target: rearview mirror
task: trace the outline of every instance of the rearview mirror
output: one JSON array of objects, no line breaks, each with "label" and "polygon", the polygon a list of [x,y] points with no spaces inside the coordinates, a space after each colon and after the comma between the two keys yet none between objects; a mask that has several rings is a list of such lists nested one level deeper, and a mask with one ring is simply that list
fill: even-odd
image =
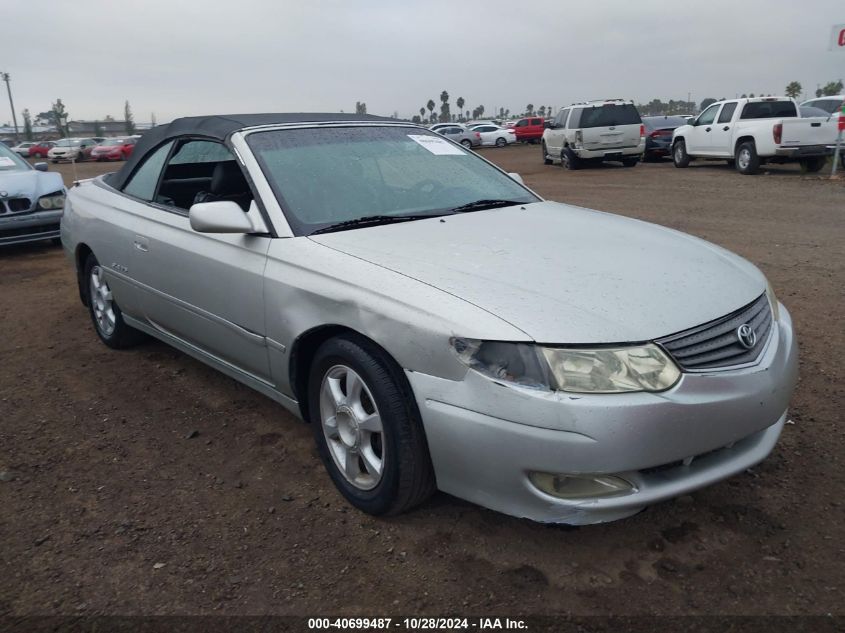
[{"label": "rearview mirror", "polygon": [[48,170],[48,164],[45,162],[38,162],[33,165],[34,169],[38,171],[45,172],[49,171]]},{"label": "rearview mirror", "polygon": [[509,172],[508,175],[510,177],[517,182],[521,184],[524,184],[522,177],[518,173],[514,172]]},{"label": "rearview mirror", "polygon": [[190,226],[197,232],[210,233],[239,233],[243,234],[254,232],[254,228],[246,212],[235,202],[228,200],[199,203],[192,205],[189,211]]}]

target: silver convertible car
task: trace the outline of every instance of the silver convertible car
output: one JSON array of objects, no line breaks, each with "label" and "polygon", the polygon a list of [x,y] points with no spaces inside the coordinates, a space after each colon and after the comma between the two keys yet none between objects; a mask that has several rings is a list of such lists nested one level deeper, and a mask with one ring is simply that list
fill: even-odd
[{"label": "silver convertible car", "polygon": [[766,457],[782,432],[797,374],[797,349],[790,317],[757,267],[720,247],[670,229],[601,212],[542,200],[519,181],[470,151],[422,127],[390,119],[337,114],[268,114],[183,118],[148,132],[120,172],[80,183],[69,191],[61,229],[63,244],[78,273],[79,292],[100,339],[111,348],[125,348],[151,334],[265,394],[311,424],[322,460],[339,491],[356,507],[371,514],[398,513],[420,503],[437,489],[505,513],[544,522],[587,524],[623,518],[653,503],[735,475]]}]

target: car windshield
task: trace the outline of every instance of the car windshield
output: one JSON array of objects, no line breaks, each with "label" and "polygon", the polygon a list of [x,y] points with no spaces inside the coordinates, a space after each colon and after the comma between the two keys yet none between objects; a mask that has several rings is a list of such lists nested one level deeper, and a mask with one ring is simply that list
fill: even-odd
[{"label": "car windshield", "polygon": [[62,139],[55,142],[55,146],[60,147],[74,147],[80,144],[79,140],[70,139]]},{"label": "car windshield", "polygon": [[591,107],[585,108],[582,112],[580,122],[580,128],[586,128],[603,127],[636,124],[641,124],[640,114],[632,104],[604,104],[597,107]]},{"label": "car windshield", "polygon": [[356,127],[331,127],[279,130],[251,133],[247,139],[297,235],[304,235],[343,222],[371,216],[425,216],[450,213],[452,209],[481,200],[508,200],[517,203],[534,203],[539,199],[512,179],[474,154],[427,130],[401,126],[360,126]]},{"label": "car windshield", "polygon": [[99,144],[105,146],[116,146],[123,145],[126,141],[123,139],[106,139]]},{"label": "car windshield", "polygon": [[29,164],[24,160],[18,156],[18,154],[12,151],[5,144],[0,144],[0,172],[19,171],[31,169],[30,168]]}]

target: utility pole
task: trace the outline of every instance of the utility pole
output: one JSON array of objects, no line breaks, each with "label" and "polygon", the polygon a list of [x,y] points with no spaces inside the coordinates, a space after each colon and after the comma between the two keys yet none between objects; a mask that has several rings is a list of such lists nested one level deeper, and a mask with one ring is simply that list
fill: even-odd
[{"label": "utility pole", "polygon": [[18,128],[14,106],[10,86],[10,77],[9,73],[2,72],[4,73],[0,73],[0,77],[6,83],[9,100],[12,113],[12,117],[15,131],[15,143],[19,142]]}]

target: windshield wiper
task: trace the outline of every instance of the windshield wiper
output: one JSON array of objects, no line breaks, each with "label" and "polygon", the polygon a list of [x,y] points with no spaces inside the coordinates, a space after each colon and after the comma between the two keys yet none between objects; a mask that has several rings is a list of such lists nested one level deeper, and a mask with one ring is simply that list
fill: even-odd
[{"label": "windshield wiper", "polygon": [[462,213],[497,208],[507,206],[526,204],[525,202],[521,202],[503,199],[481,199],[449,209],[451,213]]},{"label": "windshield wiper", "polygon": [[368,226],[374,226],[436,217],[440,217],[443,214],[423,214],[419,215],[379,215],[365,216],[336,223],[313,231],[310,235],[337,231]]}]

